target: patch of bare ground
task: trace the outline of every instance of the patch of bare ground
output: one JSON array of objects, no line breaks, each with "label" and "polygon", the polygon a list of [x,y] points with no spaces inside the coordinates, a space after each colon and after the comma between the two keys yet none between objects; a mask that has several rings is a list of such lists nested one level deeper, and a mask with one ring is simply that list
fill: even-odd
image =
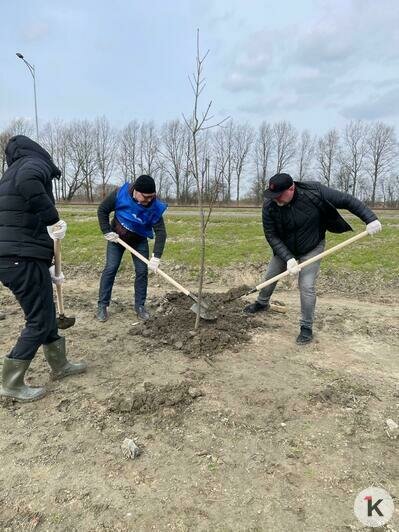
[{"label": "patch of bare ground", "polygon": [[[251,318],[242,314],[242,308],[253,297],[224,302],[226,290],[222,285],[210,285],[210,299],[217,304],[221,323],[208,324],[200,334],[210,334],[212,326],[221,340],[210,337],[207,349],[187,357],[184,334],[192,330],[195,316],[189,311],[190,301],[167,296],[165,289],[153,286],[150,292],[151,323],[144,325],[149,334],[136,334],[130,277],[121,275],[116,286],[109,321],[101,325],[94,319],[98,282],[83,274],[69,280],[65,287],[66,314],[76,314],[76,326],[65,332],[71,359],[87,359],[89,373],[57,382],[50,381],[41,350],[36,357],[26,380],[32,384],[45,384],[49,394],[39,402],[24,405],[10,401],[0,402],[0,531],[41,530],[45,531],[214,530],[333,531],[362,530],[353,513],[353,501],[359,491],[370,485],[382,486],[391,493],[397,506],[399,481],[398,442],[385,431],[387,418],[399,422],[399,365],[397,292],[392,287],[359,297],[354,293],[332,293],[322,283],[318,301],[314,344],[301,348],[294,343],[298,331],[299,297],[297,289],[282,285],[275,296],[286,304],[287,314],[266,312]],[[23,316],[10,294],[0,288],[0,305],[6,319],[0,321],[2,353],[7,354],[23,324]],[[127,459],[120,448],[125,438],[132,438],[144,452],[136,460]],[[390,523],[391,531],[399,528],[397,512]],[[237,285],[248,282],[237,274]]]}]

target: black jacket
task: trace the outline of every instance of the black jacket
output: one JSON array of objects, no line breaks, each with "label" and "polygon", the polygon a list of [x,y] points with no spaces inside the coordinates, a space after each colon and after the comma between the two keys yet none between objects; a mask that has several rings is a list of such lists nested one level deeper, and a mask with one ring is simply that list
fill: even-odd
[{"label": "black jacket", "polygon": [[46,226],[55,224],[59,219],[52,191],[52,179],[61,175],[60,171],[54,164],[48,152],[31,139],[23,135],[18,135],[11,138],[7,145],[5,150],[8,168],[0,180],[0,257],[9,257],[30,258],[51,261],[53,254],[53,240],[49,237]]},{"label": "black jacket", "polygon": [[[116,232],[122,240],[123,240],[132,247],[142,241],[147,239],[146,238],[127,230],[121,226],[114,216],[110,223],[110,213],[115,211],[116,200],[118,191],[118,189],[109,194],[102,202],[99,206],[97,211],[100,228],[103,234],[110,232]],[[161,218],[153,227],[155,234],[155,241],[153,251],[155,257],[161,258],[164,248],[167,236],[166,230],[163,218],[162,216]]]},{"label": "black jacket", "polygon": [[358,199],[350,195],[325,186],[318,182],[295,182],[296,188],[293,199],[288,205],[280,207],[272,200],[266,199],[263,205],[262,218],[265,236],[272,249],[274,254],[286,261],[292,258],[297,258],[307,253],[316,247],[325,237],[326,230],[337,233],[353,230],[349,225],[340,215],[336,209],[346,209],[360,218],[366,224],[377,219],[376,215]]}]

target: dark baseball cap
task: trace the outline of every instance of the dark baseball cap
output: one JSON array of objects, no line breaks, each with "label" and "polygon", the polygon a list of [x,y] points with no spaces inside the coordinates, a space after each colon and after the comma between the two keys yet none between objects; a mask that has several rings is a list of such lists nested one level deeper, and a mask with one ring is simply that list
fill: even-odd
[{"label": "dark baseball cap", "polygon": [[271,177],[269,181],[269,185],[268,189],[264,193],[265,198],[276,198],[281,195],[284,191],[288,189],[292,186],[294,182],[292,178],[289,174],[285,173],[278,173]]}]

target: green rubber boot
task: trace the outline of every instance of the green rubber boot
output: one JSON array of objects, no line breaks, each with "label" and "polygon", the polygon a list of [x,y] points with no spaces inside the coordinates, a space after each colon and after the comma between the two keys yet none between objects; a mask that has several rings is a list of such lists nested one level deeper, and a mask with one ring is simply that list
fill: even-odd
[{"label": "green rubber boot", "polygon": [[45,357],[51,369],[51,378],[54,380],[58,380],[68,376],[82,373],[86,371],[87,367],[86,362],[70,363],[66,357],[66,351],[65,338],[63,337],[50,344],[43,345],[43,349]]},{"label": "green rubber boot", "polygon": [[36,388],[28,386],[24,383],[24,376],[30,365],[31,360],[27,360],[13,359],[6,357],[4,359],[2,373],[2,386],[0,389],[0,396],[10,398],[22,402],[29,402],[38,400],[45,396],[46,392],[45,388],[39,387]]}]

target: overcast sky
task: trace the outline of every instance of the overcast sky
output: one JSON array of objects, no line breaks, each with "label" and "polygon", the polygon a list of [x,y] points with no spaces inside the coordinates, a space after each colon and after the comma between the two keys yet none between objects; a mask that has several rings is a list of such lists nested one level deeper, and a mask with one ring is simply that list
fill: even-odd
[{"label": "overcast sky", "polygon": [[192,105],[192,95],[187,75],[194,69],[196,28],[200,29],[202,50],[210,50],[205,66],[207,86],[202,99],[204,107],[211,98],[216,117],[230,116],[239,121],[256,125],[263,121],[289,120],[299,129],[307,128],[316,133],[323,133],[333,127],[340,127],[351,119],[381,120],[399,127],[399,0],[111,0],[14,0],[10,2],[1,0],[2,26],[0,37],[0,126],[5,126],[13,117],[33,117],[33,97],[32,82],[28,70],[15,53],[20,51],[37,68],[39,120],[89,118],[105,115],[118,127],[132,119],[153,120],[158,123],[189,113]]}]

